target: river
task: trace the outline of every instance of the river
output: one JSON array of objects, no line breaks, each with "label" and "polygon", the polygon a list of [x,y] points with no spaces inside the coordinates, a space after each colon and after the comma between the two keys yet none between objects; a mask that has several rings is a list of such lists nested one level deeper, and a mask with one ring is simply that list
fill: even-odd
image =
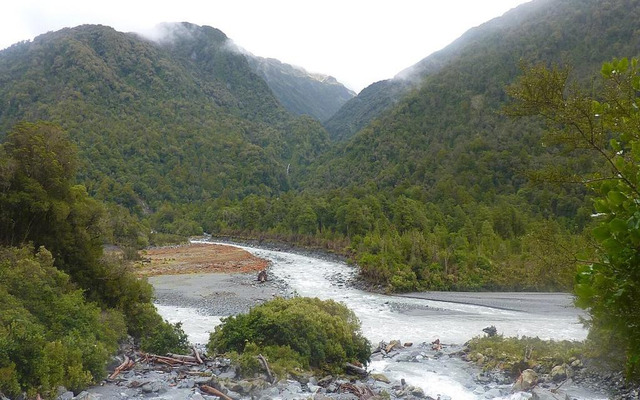
[{"label": "river", "polygon": [[[584,340],[587,332],[579,321],[580,311],[572,306],[572,297],[567,294],[529,293],[444,293],[438,292],[416,293],[399,296],[391,296],[366,292],[350,287],[347,283],[355,273],[355,269],[344,263],[288,252],[243,246],[238,246],[257,256],[271,261],[270,274],[276,279],[282,279],[298,295],[341,301],[354,311],[361,321],[363,334],[373,343],[396,339],[406,342],[422,343],[439,339],[442,343],[460,345],[475,336],[483,334],[482,329],[493,324],[504,336],[537,336],[543,339],[565,340]],[[486,398],[473,381],[478,370],[458,358],[427,360],[423,363],[377,361],[368,367],[371,371],[383,373],[394,379],[404,378],[410,384],[422,387],[428,396],[467,400]],[[158,306],[160,313],[171,322],[182,320],[184,329],[194,342],[206,342],[209,330],[221,321],[219,316],[203,315],[194,309]],[[586,399],[602,398],[579,388],[572,388],[574,396]]]}]

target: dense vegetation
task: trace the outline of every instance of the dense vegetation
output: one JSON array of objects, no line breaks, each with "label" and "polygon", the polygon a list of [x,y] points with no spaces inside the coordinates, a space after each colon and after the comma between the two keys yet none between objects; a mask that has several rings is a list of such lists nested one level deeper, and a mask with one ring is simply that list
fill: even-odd
[{"label": "dense vegetation", "polygon": [[77,144],[83,165],[78,171],[80,180],[93,197],[122,205],[138,216],[159,209],[164,202],[181,204],[200,201],[221,196],[242,197],[252,193],[275,193],[292,188],[296,176],[327,145],[327,134],[318,122],[308,117],[293,118],[280,106],[263,80],[252,72],[244,56],[228,49],[226,35],[212,28],[187,25],[159,43],[153,43],[131,34],[124,34],[103,26],[82,26],[39,36],[32,42],[20,43],[0,52],[0,137],[18,122],[44,120],[60,124]]},{"label": "dense vegetation", "polygon": [[54,395],[60,384],[76,391],[103,377],[108,359],[127,332],[138,339],[143,348],[154,351],[181,350],[186,344],[185,336],[179,328],[163,321],[151,303],[152,290],[149,284],[136,278],[122,259],[105,257],[103,253],[103,237],[104,207],[89,196],[83,186],[73,184],[77,162],[74,147],[60,128],[49,123],[21,123],[14,128],[0,147],[0,392],[15,397],[24,391],[49,397]]},{"label": "dense vegetation", "polygon": [[306,298],[280,299],[273,300],[251,309],[250,313],[229,317],[211,334],[208,349],[213,352],[233,352],[240,361],[246,375],[256,371],[261,367],[255,356],[262,354],[275,366],[276,372],[293,371],[297,368],[308,368],[322,369],[328,372],[340,372],[345,362],[357,362],[368,363],[370,355],[370,343],[360,334],[360,324],[355,314],[345,306],[332,300],[323,301],[318,299]]},{"label": "dense vegetation", "polygon": [[[640,377],[640,257],[638,250],[640,245],[640,114],[637,103],[640,98],[640,72],[637,59],[622,59],[604,64],[602,69],[602,88],[594,93],[584,92],[568,81],[568,70],[556,68],[532,67],[509,91],[518,100],[510,110],[515,115],[543,117],[548,125],[548,138],[572,151],[588,151],[600,160],[604,166],[603,170],[587,175],[577,173],[577,178],[595,192],[594,206],[598,216],[598,223],[592,233],[598,244],[596,257],[587,259],[579,266],[575,290],[578,305],[589,310],[591,327],[590,336],[597,341],[601,352],[612,362],[625,363],[629,377]],[[563,171],[565,179],[576,180],[571,171]]]},{"label": "dense vegetation", "polygon": [[310,73],[301,68],[286,64],[274,59],[258,57],[251,55],[246,55],[248,61],[253,70],[264,79],[272,91],[274,95],[287,110],[295,115],[309,115],[320,121],[324,121],[336,113],[346,102],[354,97],[355,93],[342,85],[334,77]]},{"label": "dense vegetation", "polygon": [[[635,68],[607,67],[604,82],[590,80],[605,60],[638,54],[640,7],[635,1],[537,0],[470,31],[450,46],[407,72],[405,84],[380,82],[351,101],[327,124],[332,136],[314,118],[290,116],[242,54],[231,50],[225,34],[213,28],[184,24],[167,26],[167,34],[156,43],[102,26],[83,26],[47,34],[0,51],[0,243],[7,248],[1,265],[38,265],[46,277],[64,272],[55,282],[67,280],[76,286],[56,289],[62,299],[83,290],[83,313],[92,325],[96,306],[116,321],[122,317],[128,331],[150,348],[179,345],[184,339],[176,328],[163,324],[151,306],[151,287],[128,274],[126,264],[102,254],[104,241],[128,248],[126,255],[154,240],[203,233],[284,240],[304,245],[321,246],[350,256],[370,283],[388,291],[436,290],[569,290],[574,284],[576,254],[591,262],[580,268],[576,294],[593,315],[593,338],[612,338],[612,343],[624,343],[624,355],[602,348],[627,363],[631,374],[638,372],[639,354],[635,222],[636,115],[633,107],[637,88]],[[589,97],[574,91],[587,115],[612,115],[599,121],[604,140],[597,148],[605,161],[580,148],[569,153],[543,135],[547,128],[539,118],[509,119],[502,110],[511,101],[504,88],[518,78],[521,60],[575,66],[556,86],[568,80],[581,87],[605,88]],[[32,378],[12,353],[0,353],[0,367],[9,371],[4,390],[48,390],[53,383]],[[36,325],[44,349],[51,337],[49,324],[25,298],[2,294]],[[566,180],[566,170],[578,177],[607,176],[612,166],[627,180],[607,180],[587,186]],[[95,345],[110,350],[120,330],[108,333],[95,332]],[[67,365],[93,374],[93,367],[77,364],[61,338]],[[585,121],[560,115],[559,126],[581,126]],[[296,363],[314,365],[303,351]],[[13,331],[5,324],[0,332],[8,341]],[[40,260],[50,253],[54,264]],[[531,83],[549,89],[542,80]],[[280,346],[273,351],[292,354]]]}]

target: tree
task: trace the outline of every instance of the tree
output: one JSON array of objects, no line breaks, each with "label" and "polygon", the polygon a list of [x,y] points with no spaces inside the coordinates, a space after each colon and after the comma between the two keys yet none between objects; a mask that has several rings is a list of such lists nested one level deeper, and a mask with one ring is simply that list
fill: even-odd
[{"label": "tree", "polygon": [[579,265],[575,284],[576,304],[588,310],[590,315],[590,337],[598,342],[599,347],[615,362],[616,349],[621,349],[629,378],[640,378],[640,108],[640,73],[637,60],[621,59],[602,65],[602,82],[596,82],[597,91],[587,94],[569,81],[570,71],[566,68],[537,66],[525,67],[525,74],[507,91],[516,101],[507,110],[509,114],[517,116],[542,116],[548,128],[547,139],[573,151],[594,153],[601,161],[602,169],[588,176],[563,173],[565,180],[581,182],[592,190],[595,195],[594,205],[597,222],[593,235],[599,245],[597,260]]}]

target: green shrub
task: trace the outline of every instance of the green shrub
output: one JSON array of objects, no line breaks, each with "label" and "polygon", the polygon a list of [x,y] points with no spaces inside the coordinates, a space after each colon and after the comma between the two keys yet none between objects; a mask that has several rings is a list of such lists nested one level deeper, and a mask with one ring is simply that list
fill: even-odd
[{"label": "green shrub", "polygon": [[62,385],[73,390],[79,390],[105,376],[109,355],[117,350],[118,342],[126,333],[123,315],[116,311],[104,312],[94,304],[86,301],[81,290],[75,289],[68,275],[54,267],[51,253],[41,247],[35,255],[31,247],[0,249],[0,391],[11,397],[25,391],[30,394],[39,393],[46,397],[53,397],[58,386]]},{"label": "green shrub", "polygon": [[[340,370],[345,362],[353,361],[368,362],[370,355],[370,343],[361,335],[359,322],[355,314],[342,304],[330,300],[324,301],[314,298],[295,298],[293,299],[276,299],[254,308],[249,313],[227,318],[211,335],[208,347],[211,352],[229,352],[234,351],[238,354],[249,354],[253,356],[259,353],[269,357],[269,361],[282,367],[282,371],[298,368],[318,368],[330,371]],[[241,359],[245,368],[250,370],[257,364]]]}]

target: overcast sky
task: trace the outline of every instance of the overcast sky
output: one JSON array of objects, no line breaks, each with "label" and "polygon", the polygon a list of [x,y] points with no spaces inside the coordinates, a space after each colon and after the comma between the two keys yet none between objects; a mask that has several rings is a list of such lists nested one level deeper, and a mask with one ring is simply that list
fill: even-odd
[{"label": "overcast sky", "polygon": [[392,77],[397,73],[450,43],[469,29],[500,15],[529,0],[275,0],[220,0],[198,1],[194,0],[162,1],[115,0],[107,1],[75,0],[12,0],[0,5],[0,50],[22,40],[29,40],[41,33],[87,23],[108,25],[125,32],[147,32],[160,22],[190,22],[200,25],[208,25],[220,29],[238,45],[258,56],[276,58],[283,62],[301,66],[310,71],[332,75],[353,90],[358,91],[374,82]]}]

